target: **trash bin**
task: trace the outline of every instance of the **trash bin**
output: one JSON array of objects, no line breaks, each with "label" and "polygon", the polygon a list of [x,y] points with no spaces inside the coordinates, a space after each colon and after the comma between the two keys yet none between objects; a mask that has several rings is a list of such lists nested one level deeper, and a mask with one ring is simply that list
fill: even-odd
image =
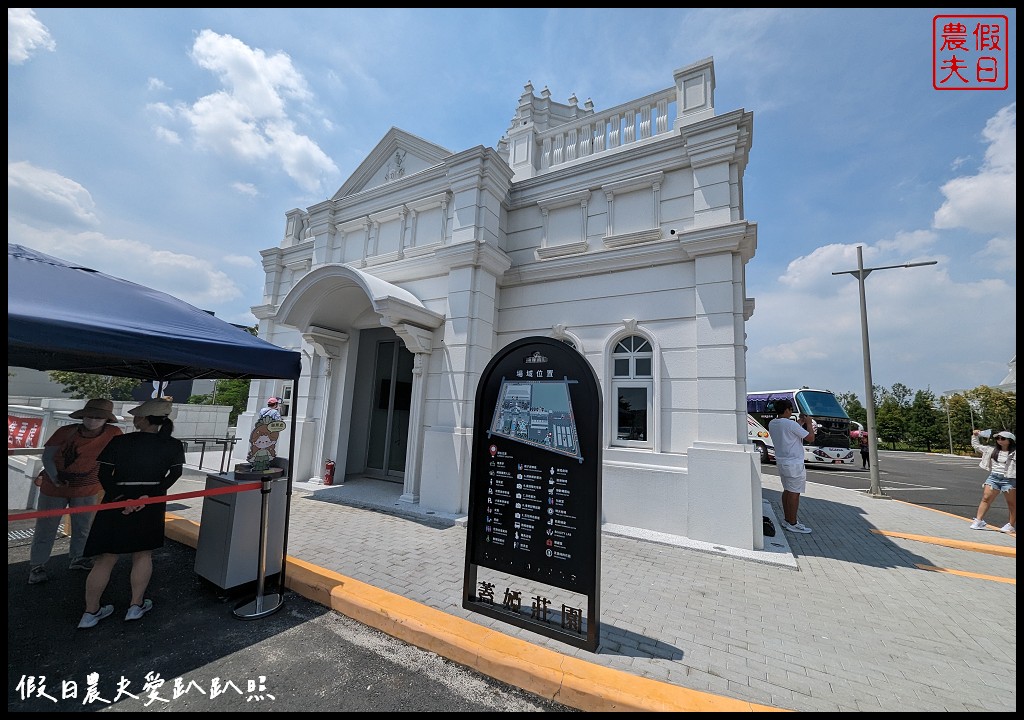
[{"label": "trash bin", "polygon": [[[195,572],[218,587],[226,590],[258,580],[259,556],[263,493],[259,489],[204,497],[196,554]],[[281,571],[287,496],[286,478],[278,477],[270,485],[266,542],[266,558],[265,577]],[[207,475],[206,490],[237,486],[252,482],[251,477],[237,478],[235,472]]]}]

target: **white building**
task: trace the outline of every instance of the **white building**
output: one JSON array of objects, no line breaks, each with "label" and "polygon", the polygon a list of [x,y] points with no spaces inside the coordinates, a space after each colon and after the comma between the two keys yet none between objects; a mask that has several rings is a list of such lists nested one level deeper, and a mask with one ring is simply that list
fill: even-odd
[{"label": "white building", "polygon": [[297,422],[294,451],[283,432],[277,455],[293,454],[297,479],[318,481],[329,458],[345,476],[371,476],[403,483],[403,501],[450,514],[468,511],[475,391],[485,365],[504,345],[526,336],[549,336],[571,343],[592,365],[603,389],[603,521],[747,549],[763,548],[760,459],[746,439],[744,324],[754,309],[745,292],[745,267],[756,251],[756,226],[744,218],[742,181],[752,141],[753,114],[742,109],[715,114],[713,60],[708,58],[675,71],[671,87],[601,112],[572,96],[565,105],[526,84],[507,133],[494,148],[479,146],[455,153],[393,127],[331,199],[290,212],[280,246],[262,251],[266,279],[263,304],[254,308],[262,338],[303,352],[303,374],[294,399],[283,382],[254,381],[248,412],[239,419],[239,436],[245,438],[255,413],[270,395],[283,396],[288,422]]},{"label": "white building", "polygon": [[1016,392],[1016,382],[1015,375],[1016,357],[1014,355],[1008,364],[1008,373],[996,388],[1007,392]]}]

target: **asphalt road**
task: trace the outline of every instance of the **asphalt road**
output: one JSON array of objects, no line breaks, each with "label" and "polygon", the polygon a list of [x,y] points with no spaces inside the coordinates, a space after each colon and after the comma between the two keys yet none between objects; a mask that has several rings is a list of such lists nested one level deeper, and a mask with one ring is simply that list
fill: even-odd
[{"label": "asphalt road", "polygon": [[[891,498],[935,509],[970,520],[975,516],[982,493],[981,486],[988,474],[978,466],[979,458],[974,457],[878,450],[879,483],[883,494]],[[861,468],[859,454],[855,465],[842,467],[808,465],[808,481],[857,490],[870,491],[869,471]],[[989,525],[998,528],[1007,523],[1009,517],[1005,497],[1000,495],[993,503],[985,519]],[[762,473],[778,476],[777,467],[773,464],[762,465]]]},{"label": "asphalt road", "polygon": [[[115,603],[115,613],[90,630],[75,629],[82,612],[85,573],[68,571],[68,538],[58,539],[50,561],[51,579],[44,584],[27,585],[29,539],[18,538],[16,523],[9,523],[8,608],[8,712],[183,712],[236,711],[315,712],[576,712],[571,709],[492,679],[347,618],[288,590],[280,611],[256,620],[235,619],[231,609],[251,596],[229,596],[194,573],[195,550],[172,540],[154,554],[155,570],[149,593],[155,608],[138,622],[123,621],[128,599],[128,556],[120,558],[103,601]],[[87,698],[90,675],[101,700]],[[118,682],[127,680],[126,693],[118,697]],[[75,683],[74,698],[65,682]],[[32,521],[19,521],[22,531]]]}]

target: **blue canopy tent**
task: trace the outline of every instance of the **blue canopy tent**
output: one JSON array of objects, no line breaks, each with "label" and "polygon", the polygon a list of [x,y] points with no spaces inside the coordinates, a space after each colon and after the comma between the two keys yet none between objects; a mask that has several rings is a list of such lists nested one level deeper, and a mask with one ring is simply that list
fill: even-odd
[{"label": "blue canopy tent", "polygon": [[[150,380],[254,378],[292,380],[293,388],[301,373],[301,353],[276,346],[170,295],[35,251],[25,246],[8,243],[8,365],[46,371],[59,370]],[[288,502],[292,493],[293,459],[288,457]],[[284,533],[284,553],[287,549],[288,514],[286,510]],[[291,448],[295,447],[295,422],[291,426]],[[285,561],[282,556],[281,587],[283,591]]]},{"label": "blue canopy tent", "polygon": [[280,348],[208,313],[167,294],[20,246],[8,243],[8,365],[41,370],[61,370],[166,381],[207,378],[257,378],[298,379],[301,371],[301,353]]}]

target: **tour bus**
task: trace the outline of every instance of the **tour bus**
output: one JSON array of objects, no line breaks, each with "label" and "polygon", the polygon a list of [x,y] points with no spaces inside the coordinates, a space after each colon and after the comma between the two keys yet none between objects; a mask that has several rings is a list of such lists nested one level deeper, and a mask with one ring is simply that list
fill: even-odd
[{"label": "tour bus", "polygon": [[784,398],[790,400],[794,408],[793,418],[797,419],[807,414],[815,421],[815,440],[811,443],[805,443],[804,450],[805,462],[839,465],[853,465],[855,452],[851,448],[850,436],[851,420],[832,392],[824,390],[806,388],[752,392],[747,393],[747,412],[766,428],[770,421],[779,415],[775,407],[775,401]]},{"label": "tour bus", "polygon": [[748,427],[748,441],[755,445],[760,455],[761,464],[775,462],[775,449],[767,429],[749,414],[747,415]]}]

